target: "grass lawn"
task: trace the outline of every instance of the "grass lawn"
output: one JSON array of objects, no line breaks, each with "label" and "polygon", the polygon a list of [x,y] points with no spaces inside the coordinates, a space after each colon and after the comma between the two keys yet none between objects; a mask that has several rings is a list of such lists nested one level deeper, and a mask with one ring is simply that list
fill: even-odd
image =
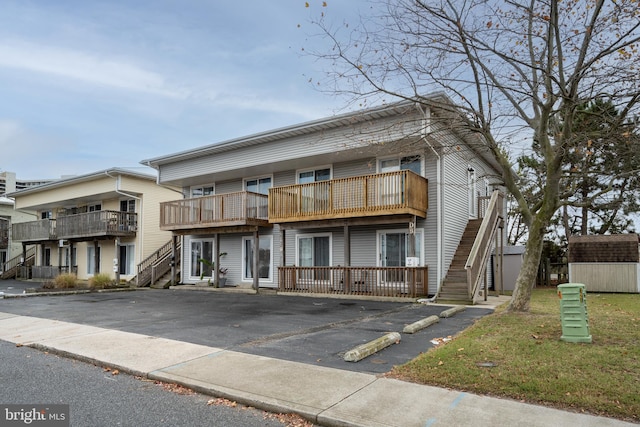
[{"label": "grass lawn", "polygon": [[[451,341],[429,351],[405,365],[395,367],[389,375],[403,380],[513,399],[633,421],[640,422],[640,295],[591,293],[587,295],[587,308],[590,330],[593,340],[591,345],[561,342],[560,302],[555,289],[534,289],[530,313],[523,314],[507,313],[502,306],[492,315],[486,316]],[[490,361],[495,367],[482,367]]]}]

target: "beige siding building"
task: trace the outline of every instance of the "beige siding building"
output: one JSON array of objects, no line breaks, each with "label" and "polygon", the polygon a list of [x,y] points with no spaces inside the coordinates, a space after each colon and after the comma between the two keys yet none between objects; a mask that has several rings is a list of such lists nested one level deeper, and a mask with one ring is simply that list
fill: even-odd
[{"label": "beige siding building", "polygon": [[87,279],[98,273],[105,273],[116,279],[127,281],[135,279],[139,272],[139,264],[171,240],[171,233],[159,229],[159,203],[173,199],[179,194],[173,187],[157,185],[155,175],[121,168],[114,168],[79,176],[64,179],[9,194],[15,199],[15,210],[36,211],[37,219],[12,226],[12,234],[14,242],[20,242],[26,259],[28,249],[35,247],[35,259],[29,273],[33,279],[49,279],[63,272],[75,272],[80,279]]}]

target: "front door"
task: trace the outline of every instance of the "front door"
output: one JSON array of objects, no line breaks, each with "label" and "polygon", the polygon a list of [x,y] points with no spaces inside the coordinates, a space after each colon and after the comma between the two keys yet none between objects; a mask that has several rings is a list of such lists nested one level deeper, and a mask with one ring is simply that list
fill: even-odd
[{"label": "front door", "polygon": [[[379,266],[384,267],[405,267],[407,256],[409,256],[409,233],[405,231],[384,231],[379,233]],[[390,269],[382,271],[379,277],[380,282],[388,286],[396,287],[400,290],[406,290],[405,269]],[[416,230],[415,237],[415,257],[422,260],[422,230]]]}]

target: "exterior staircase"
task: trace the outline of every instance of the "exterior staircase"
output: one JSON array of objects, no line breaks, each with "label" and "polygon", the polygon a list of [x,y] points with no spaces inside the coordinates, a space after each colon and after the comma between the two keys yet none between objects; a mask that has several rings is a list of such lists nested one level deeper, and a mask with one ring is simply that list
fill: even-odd
[{"label": "exterior staircase", "polygon": [[437,297],[437,302],[450,302],[458,304],[474,304],[468,295],[467,272],[465,266],[483,219],[475,219],[469,221],[455,253],[447,274],[443,282]]},{"label": "exterior staircase", "polygon": [[[497,230],[504,227],[504,195],[499,191],[495,190],[490,197],[484,197],[479,200],[478,212],[481,219],[469,221],[453,258],[447,274],[436,297],[437,302],[461,304],[474,304],[484,282],[486,288],[486,271],[491,258],[492,242],[497,235]],[[496,244],[500,246],[504,243],[496,241]],[[501,270],[498,274],[502,274]]]},{"label": "exterior staircase", "polygon": [[[171,259],[173,242],[169,241],[139,264],[137,274],[130,282],[136,284],[137,287],[156,287],[157,282],[166,282],[166,275],[171,273]],[[178,270],[180,266],[180,249],[181,245],[178,239],[176,250],[175,266]],[[160,287],[166,287],[165,285]]]},{"label": "exterior staircase", "polygon": [[[23,256],[24,255],[19,255],[5,262],[4,272],[3,270],[0,275],[0,279],[14,279],[19,277],[21,267],[23,267],[20,262]],[[24,261],[24,267],[30,267],[34,265],[35,261],[35,257],[36,251],[35,246],[27,250],[26,254],[26,258]]]}]

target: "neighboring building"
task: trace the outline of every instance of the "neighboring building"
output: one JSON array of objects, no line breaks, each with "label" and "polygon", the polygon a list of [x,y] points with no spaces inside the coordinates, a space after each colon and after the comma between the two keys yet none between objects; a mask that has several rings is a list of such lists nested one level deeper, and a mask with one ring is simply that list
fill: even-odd
[{"label": "neighboring building", "polygon": [[[281,291],[396,296],[440,295],[443,299],[475,299],[486,270],[495,231],[504,216],[501,193],[496,191],[489,211],[488,202],[494,190],[502,189],[497,166],[479,140],[472,136],[464,139],[435,117],[450,114],[436,107],[424,110],[412,102],[404,102],[301,124],[147,160],[140,162],[158,170],[159,184],[181,187],[185,198],[161,203],[161,227],[182,240],[181,283],[192,284],[210,277],[215,282],[211,264],[228,269],[227,284],[258,287],[277,288]],[[484,233],[476,242],[474,265],[465,271],[466,262],[479,227]],[[429,99],[434,105],[449,101],[439,95]],[[460,245],[467,227],[469,237]],[[483,216],[490,222],[480,228]]]},{"label": "neighboring building", "polygon": [[157,251],[171,241],[171,233],[159,229],[159,203],[176,198],[176,189],[156,185],[156,175],[120,168],[112,168],[106,170],[59,180],[9,194],[15,199],[15,208],[20,211],[25,210],[37,212],[37,220],[12,225],[12,237],[14,242],[21,242],[25,259],[29,248],[36,248],[35,261],[30,273],[31,277],[43,279],[52,278],[62,272],[75,272],[79,279],[87,279],[97,273],[107,273],[114,279],[131,280],[141,273],[139,264],[149,257],[158,256]]},{"label": "neighboring building", "polygon": [[19,262],[19,258],[22,253],[21,248],[21,243],[13,241],[11,234],[11,225],[15,223],[19,223],[33,220],[36,216],[35,212],[21,212],[14,209],[15,202],[11,199],[0,195],[0,278],[8,267]]},{"label": "neighboring building", "polygon": [[0,172],[0,196],[3,196],[9,193],[44,184],[45,184],[54,180],[18,180],[14,172]]}]

